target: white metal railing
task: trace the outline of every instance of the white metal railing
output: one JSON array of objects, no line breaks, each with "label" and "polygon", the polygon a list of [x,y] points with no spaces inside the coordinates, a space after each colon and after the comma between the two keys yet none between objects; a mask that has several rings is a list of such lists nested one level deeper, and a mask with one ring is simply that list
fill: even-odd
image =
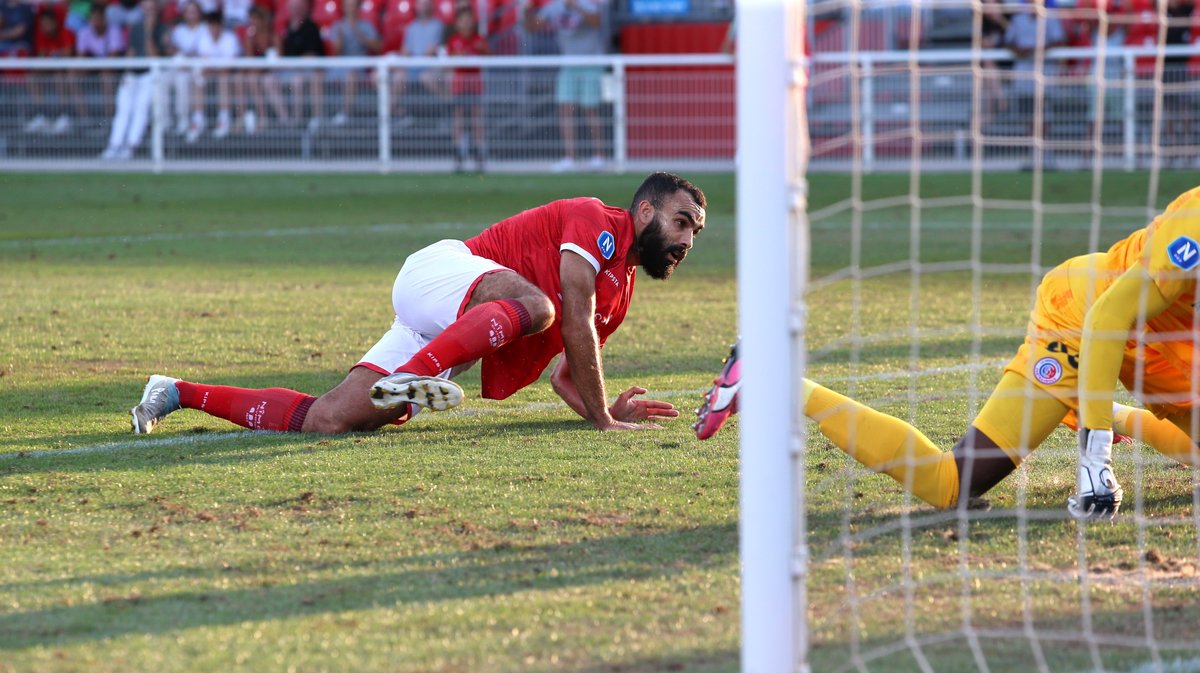
[{"label": "white metal railing", "polygon": [[[587,165],[588,154],[606,169],[624,170],[631,161],[705,162],[730,169],[733,155],[732,57],[721,54],[594,56],[376,57],[185,59],[0,59],[0,161],[19,165],[93,159],[102,153],[99,128],[114,111],[104,99],[113,97],[120,77],[133,70],[148,73],[153,89],[146,142],[134,156],[158,171],[178,162],[260,162],[372,163],[382,170],[440,170],[452,165],[457,120],[449,127],[463,98],[453,95],[450,81],[457,69],[481,68],[485,91],[474,102],[481,105],[491,151],[489,167],[542,168],[562,159],[561,118],[556,89],[558,73],[565,68],[593,68],[602,73],[600,99],[594,107],[602,138],[588,137],[591,105],[576,109],[579,163]],[[239,150],[238,138],[222,137],[222,143],[203,136],[186,143],[170,134],[173,80],[203,74],[196,90],[203,99],[194,106],[209,118],[216,101],[214,78],[270,76],[283,95],[304,96],[297,109],[325,107],[292,80],[323,72],[322,97],[337,96],[338,82],[348,72],[362,80],[357,85],[375,99],[369,107],[356,99],[354,109],[364,113],[350,125],[309,124],[278,131],[274,144],[291,143],[292,149],[255,156]],[[89,103],[91,119],[80,128],[72,128],[58,144],[44,134],[35,142],[23,142],[21,125],[31,118],[31,87],[48,88],[54,78],[68,77]],[[411,120],[397,116],[397,82],[410,89],[417,83],[402,74],[427,69],[440,72],[439,90],[422,92],[423,117],[431,129],[424,145],[416,145],[406,126]],[[679,135],[691,125],[704,131],[689,143]],[[507,137],[503,130],[524,127],[525,136]],[[248,136],[240,137],[242,150],[255,146]],[[724,106],[728,112],[714,118],[711,110]],[[664,87],[668,94],[655,99],[654,89]],[[654,140],[657,134],[672,139],[664,145]],[[246,108],[251,102],[238,99],[237,106]]]},{"label": "white metal railing", "polygon": [[[447,170],[455,165],[459,99],[434,91],[410,94],[421,114],[404,116],[402,94],[417,85],[400,74],[426,69],[481,68],[485,85],[480,103],[489,169],[545,170],[565,154],[564,127],[555,92],[560,67],[593,67],[603,72],[603,94],[592,117],[576,113],[573,123],[578,164],[586,167],[590,156],[604,169],[624,170],[631,164],[733,166],[734,89],[730,55],[697,55],[615,55],[588,57],[508,56],[475,57],[251,58],[196,61],[172,59],[0,59],[0,165],[88,167],[104,152],[121,73],[145,69],[153,85],[146,139],[133,156],[141,167],[326,168],[342,165],[375,170]],[[992,167],[1028,161],[1036,144],[1064,163],[1100,147],[1107,163],[1128,169],[1147,161],[1182,162],[1196,157],[1200,125],[1191,120],[1200,104],[1200,81],[1189,70],[1156,59],[1200,55],[1200,46],[1046,50],[1042,73],[1012,73],[989,66],[1014,60],[1007,50],[914,50],[817,53],[809,59],[808,110],[814,168],[839,168],[858,151],[867,171],[905,162],[917,151],[923,159],[965,168],[976,152]],[[172,111],[179,127],[181,82],[196,72],[221,73],[233,77],[270,79],[281,100],[314,110],[333,100],[354,111],[347,125],[286,126],[277,118],[268,133],[200,137],[191,143],[172,132]],[[1029,86],[1039,109],[992,113],[975,86],[977,79],[993,82],[1008,103],[1015,86]],[[73,117],[69,128],[28,132],[40,115],[39,101],[50,101],[61,117]],[[202,78],[195,107],[213,119],[220,75]],[[318,101],[295,83],[307,73],[325,73]],[[339,78],[357,72],[357,93],[345,94]],[[1040,114],[1044,137],[1034,138],[1030,119]],[[250,109],[249,95],[239,95],[233,105]],[[1147,77],[1146,58],[1155,61]],[[1057,64],[1076,63],[1070,71]]]},{"label": "white metal railing", "polygon": [[[1098,145],[1113,158],[1104,162],[1129,170],[1146,161],[1193,162],[1200,142],[1200,125],[1192,123],[1195,108],[1200,106],[1200,68],[1186,63],[1163,63],[1169,57],[1200,57],[1200,45],[1174,45],[1161,47],[1054,48],[1044,51],[1042,72],[1011,73],[991,65],[1015,61],[1008,50],[908,50],[817,53],[810,58],[809,125],[814,142],[812,165],[829,166],[847,158],[859,139],[864,167],[868,172],[885,164],[880,147],[891,144],[894,159],[905,163],[913,151],[907,107],[912,101],[920,102],[921,153],[928,159],[942,159],[951,167],[968,165],[970,152],[985,152],[985,162],[993,165],[1028,161],[1032,146],[1040,144],[1060,159],[1060,167],[1091,166],[1081,158]],[[1008,104],[1017,81],[1025,83],[1037,109],[1007,114],[995,124],[982,123],[976,131],[971,118],[989,113],[987,100],[976,100],[974,82],[977,77],[997,81]],[[1039,115],[1047,130],[1040,139],[1032,135],[1032,118]],[[1011,126],[1028,123],[1028,131],[999,128],[1006,122]],[[851,108],[851,86],[856,88],[858,103]],[[859,131],[856,138],[849,132],[856,120]],[[909,77],[914,67],[918,77]]]}]

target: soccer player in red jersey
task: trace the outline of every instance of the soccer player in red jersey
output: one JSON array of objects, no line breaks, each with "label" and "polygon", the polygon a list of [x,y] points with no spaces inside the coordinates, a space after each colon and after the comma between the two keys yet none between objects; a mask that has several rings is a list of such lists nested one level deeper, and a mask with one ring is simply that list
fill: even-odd
[{"label": "soccer player in red jersey", "polygon": [[632,296],[637,265],[655,279],[667,279],[686,256],[705,223],[706,195],[689,181],[669,173],[653,173],[641,183],[628,210],[607,205],[592,197],[555,201],[502,220],[467,241],[443,240],[416,252],[407,258],[393,285],[394,326],[361,358],[341,383],[319,397],[281,388],[248,389],[192,383],[158,375],[150,376],[140,403],[131,410],[134,433],[150,433],[169,413],[181,408],[196,409],[252,429],[325,433],[372,430],[407,421],[423,407],[440,411],[462,401],[462,389],[450,379],[477,361],[482,361],[482,395],[501,400],[536,380],[554,357],[563,353],[551,375],[552,387],[565,403],[600,431],[658,427],[648,422],[679,416],[671,403],[633,398],[647,391],[634,385],[609,406],[599,349],[623,321]]},{"label": "soccer player in red jersey", "polygon": [[[470,124],[473,128],[477,169],[483,171],[487,153],[481,101],[483,90],[482,71],[477,67],[462,67],[452,70],[451,91],[453,99],[453,135],[457,153],[455,165],[457,171],[461,171],[470,151],[470,137],[466,127]],[[468,8],[457,10],[454,21],[454,32],[446,41],[447,53],[452,56],[478,56],[489,54],[488,42],[478,32],[474,11]]]}]

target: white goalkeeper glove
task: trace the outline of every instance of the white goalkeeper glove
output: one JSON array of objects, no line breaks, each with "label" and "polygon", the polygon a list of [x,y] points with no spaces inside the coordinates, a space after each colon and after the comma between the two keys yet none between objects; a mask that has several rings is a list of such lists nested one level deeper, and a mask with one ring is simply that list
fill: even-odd
[{"label": "white goalkeeper glove", "polygon": [[1122,500],[1123,490],[1117,481],[1112,470],[1112,448],[1114,436],[1112,430],[1091,430],[1084,428],[1078,432],[1080,451],[1076,494],[1068,499],[1067,508],[1071,515],[1078,520],[1112,520],[1116,515]]}]

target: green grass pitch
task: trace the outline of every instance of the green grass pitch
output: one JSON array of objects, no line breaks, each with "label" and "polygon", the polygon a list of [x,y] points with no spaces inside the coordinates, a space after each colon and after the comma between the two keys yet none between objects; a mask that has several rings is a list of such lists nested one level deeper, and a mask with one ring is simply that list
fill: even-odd
[{"label": "green grass pitch", "polygon": [[[738,666],[737,422],[708,443],[695,441],[687,419],[736,333],[733,177],[692,175],[710,197],[709,226],[669,284],[641,278],[630,315],[604,351],[611,395],[635,383],[682,408],[685,417],[653,432],[598,435],[558,402],[545,379],[502,403],[478,399],[477,371],[462,378],[469,399],[459,411],[423,415],[404,428],[332,437],[253,433],[189,410],[173,415],[149,438],[129,435],[127,414],[149,372],[249,387],[285,386],[316,394],[335,384],[390,323],[390,284],[406,254],[437,239],[466,237],[501,217],[555,198],[590,194],[625,205],[640,176],[531,177],[0,175],[0,630],[0,671],[568,671],[574,673],[737,670]],[[1120,523],[1088,530],[1086,589],[1080,587],[1080,544],[1061,507],[1073,481],[1071,434],[1063,431],[995,492],[993,511],[966,524],[909,501],[889,479],[865,471],[818,437],[807,452],[812,659],[815,671],[862,670],[973,670],[981,658],[992,671],[1031,671],[1040,655],[1051,670],[1132,669],[1147,662],[1196,661],[1195,626],[1200,620],[1194,471],[1166,463],[1144,448],[1123,449],[1119,470],[1147,525],[1137,526],[1133,499]],[[868,269],[905,261],[914,250],[929,267],[915,287],[908,267],[855,284],[830,276],[853,260],[849,212],[813,222],[813,278],[809,337],[813,376],[916,423],[935,441],[950,447],[967,422],[1019,341],[1032,288],[1031,257],[1046,266],[1144,225],[1143,216],[1104,216],[1097,241],[1089,242],[1089,214],[1047,214],[1035,246],[1032,212],[987,208],[980,240],[970,237],[971,208],[961,204],[924,209],[915,239],[911,209],[902,203],[866,213],[860,261]],[[1146,207],[1147,174],[1107,174],[1104,207]],[[1047,174],[1047,202],[1088,203],[1090,175]],[[1029,199],[1030,174],[985,175],[986,197]],[[809,186],[814,210],[848,197],[848,178],[816,175]],[[928,175],[921,194],[932,199],[969,193],[969,175]],[[908,175],[868,177],[863,192],[869,200],[908,192]],[[1156,206],[1200,180],[1196,174],[1162,174]],[[979,277],[950,263],[970,258],[974,247],[988,267]],[[1085,599],[1096,645],[1081,637]]]}]

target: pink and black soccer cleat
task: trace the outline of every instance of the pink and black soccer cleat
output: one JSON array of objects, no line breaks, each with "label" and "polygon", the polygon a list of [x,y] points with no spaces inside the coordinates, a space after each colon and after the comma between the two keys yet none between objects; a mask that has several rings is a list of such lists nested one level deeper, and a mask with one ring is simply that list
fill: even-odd
[{"label": "pink and black soccer cleat", "polygon": [[740,388],[740,367],[738,357],[738,343],[731,346],[731,354],[723,361],[724,365],[718,377],[714,379],[713,386],[705,396],[703,403],[696,411],[698,419],[693,427],[698,438],[702,440],[710,438],[717,433],[731,415],[737,413],[737,401]]}]

